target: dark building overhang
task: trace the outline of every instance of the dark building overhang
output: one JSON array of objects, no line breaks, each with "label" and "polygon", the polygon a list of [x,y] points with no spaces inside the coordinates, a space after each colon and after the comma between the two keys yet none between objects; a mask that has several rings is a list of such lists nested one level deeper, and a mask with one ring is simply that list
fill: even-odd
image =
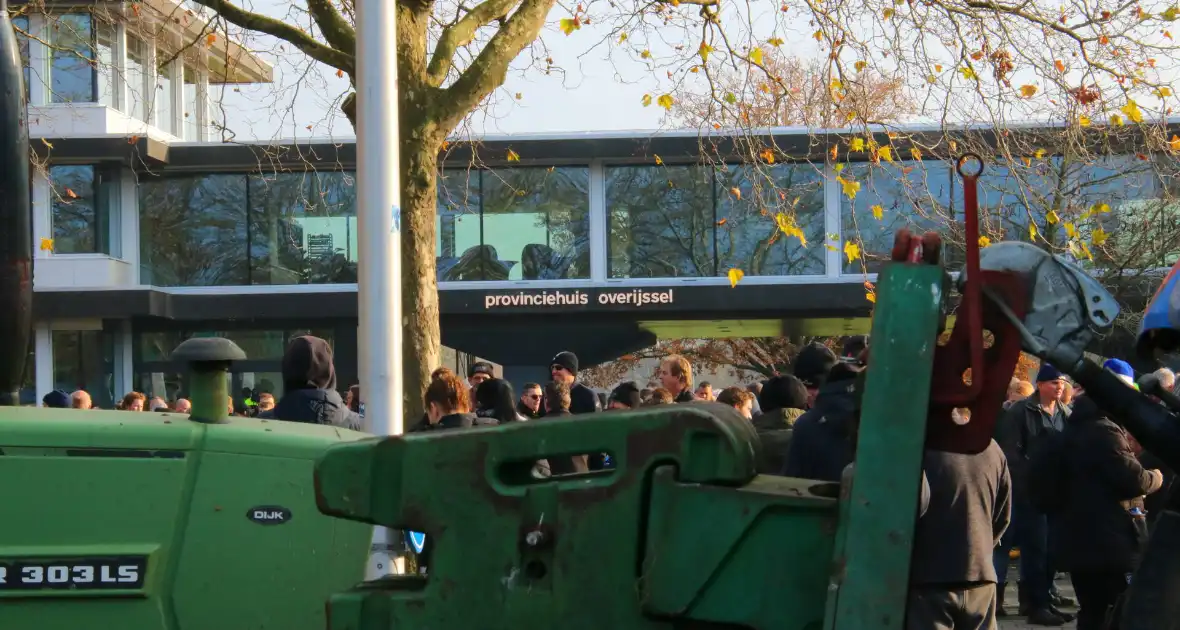
[{"label": "dark building overhang", "polygon": [[[778,128],[753,130],[738,134],[715,131],[680,130],[671,132],[538,134],[487,137],[476,140],[456,140],[448,143],[439,156],[444,166],[461,167],[473,164],[486,167],[583,163],[598,159],[610,162],[648,162],[687,163],[706,161],[742,162],[756,159],[763,148],[771,148],[778,159],[824,163],[833,146],[840,146],[839,160],[868,161],[872,155],[867,151],[848,151],[848,142],[854,137],[866,137],[866,129],[826,129]],[[32,144],[39,157],[54,162],[119,162],[144,173],[208,171],[261,171],[295,169],[352,170],[356,165],[356,146],[353,140],[306,139],[267,143],[232,142],[214,143],[168,143],[144,137],[107,136],[86,138],[48,138]],[[1008,139],[1006,146],[1053,153],[1062,146],[1063,124],[1013,124],[1000,129],[990,126],[972,126],[942,129],[936,126],[904,125],[871,128],[874,142],[892,147],[895,159],[908,159],[915,148],[926,158],[945,159],[967,149],[986,153],[1001,146],[1000,137]],[[1073,129],[1068,144],[1084,143],[1099,154],[1142,153],[1151,145],[1149,138],[1169,138],[1180,133],[1180,119],[1154,125]]]}]

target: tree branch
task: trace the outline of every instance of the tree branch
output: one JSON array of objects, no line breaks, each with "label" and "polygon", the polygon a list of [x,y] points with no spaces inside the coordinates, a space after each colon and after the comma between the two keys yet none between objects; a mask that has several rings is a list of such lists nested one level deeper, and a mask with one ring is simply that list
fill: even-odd
[{"label": "tree branch", "polygon": [[332,48],[316,40],[309,34],[285,22],[260,14],[245,10],[225,0],[194,0],[199,4],[216,12],[227,21],[239,27],[274,36],[287,42],[317,61],[350,73],[354,72],[355,60],[353,55]]},{"label": "tree branch", "polygon": [[449,130],[505,80],[511,62],[528,46],[535,40],[556,0],[523,0],[517,10],[495,34],[472,63],[446,91],[445,97],[440,98],[440,123]]},{"label": "tree branch", "polygon": [[454,24],[444,29],[441,34],[427,70],[427,81],[435,87],[441,87],[452,67],[457,50],[471,41],[479,29],[490,24],[494,21],[506,18],[511,10],[521,0],[485,0],[467,13]]},{"label": "tree branch", "polygon": [[355,58],[356,32],[352,25],[347,22],[341,14],[329,0],[306,0],[309,11],[328,44],[333,48]]}]

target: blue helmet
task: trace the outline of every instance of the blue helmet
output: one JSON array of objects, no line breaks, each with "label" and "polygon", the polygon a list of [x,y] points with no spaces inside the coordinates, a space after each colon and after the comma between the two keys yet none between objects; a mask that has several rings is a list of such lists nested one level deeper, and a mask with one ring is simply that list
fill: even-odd
[{"label": "blue helmet", "polygon": [[1150,301],[1144,315],[1136,347],[1139,354],[1145,358],[1151,357],[1155,351],[1172,352],[1180,350],[1180,272],[1180,261],[1178,261],[1169,272]]}]

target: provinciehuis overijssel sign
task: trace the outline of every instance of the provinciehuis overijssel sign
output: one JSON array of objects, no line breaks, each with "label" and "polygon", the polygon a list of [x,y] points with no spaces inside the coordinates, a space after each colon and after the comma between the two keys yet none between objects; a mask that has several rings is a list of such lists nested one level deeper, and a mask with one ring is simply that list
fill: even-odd
[{"label": "provinciehuis overijssel sign", "polygon": [[489,312],[509,310],[572,310],[583,311],[641,309],[667,307],[675,305],[675,289],[671,288],[590,288],[586,289],[548,289],[489,291],[482,296],[482,309]]}]

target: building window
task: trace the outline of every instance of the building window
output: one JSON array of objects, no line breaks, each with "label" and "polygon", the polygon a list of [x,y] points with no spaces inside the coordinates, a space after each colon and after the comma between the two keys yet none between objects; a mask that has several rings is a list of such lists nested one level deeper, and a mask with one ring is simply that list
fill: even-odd
[{"label": "building window", "polygon": [[774,165],[742,166],[729,165],[715,173],[714,196],[716,203],[716,220],[712,223],[717,260],[717,275],[726,275],[730,269],[740,269],[748,276],[823,275],[826,269],[826,257],[824,253],[825,221],[824,178],[819,168],[810,164],[779,164]]},{"label": "building window", "polygon": [[249,284],[249,242],[247,218],[247,176],[235,174],[210,174],[206,175],[141,180],[139,188],[141,283],[162,286],[233,286]]},{"label": "building window", "polygon": [[250,250],[251,284],[303,284],[356,283],[358,258],[355,176],[350,172],[307,172],[252,176],[249,183]]},{"label": "building window", "polygon": [[187,141],[200,141],[200,119],[198,115],[199,105],[199,94],[198,90],[199,74],[197,70],[186,64],[183,69],[183,139]]},{"label": "building window", "polygon": [[16,35],[19,49],[19,53],[23,71],[24,91],[26,100],[29,100],[31,75],[30,72],[29,43],[27,35],[29,27],[29,18],[24,15],[13,17],[12,21],[16,31]]},{"label": "building window", "polygon": [[154,109],[155,113],[154,126],[170,134],[176,135],[173,111],[172,76],[173,63],[169,63],[158,68],[156,75],[156,88],[154,92]]},{"label": "building window", "polygon": [[127,40],[126,80],[128,104],[127,112],[134,118],[145,122],[149,121],[151,101],[154,94],[154,86],[150,86],[148,81],[149,69],[148,63],[149,53],[149,44],[138,38],[128,35]]},{"label": "building window", "polygon": [[714,237],[714,209],[712,169],[695,166],[623,166],[607,168],[605,193],[609,233],[608,240],[609,278],[625,278],[712,277],[718,273]]},{"label": "building window", "polygon": [[436,224],[439,281],[491,281],[589,278],[589,170],[585,167],[540,167],[485,170],[444,170],[439,186],[439,217]]},{"label": "building window", "polygon": [[842,243],[855,243],[859,248],[862,257],[851,262],[842,253],[843,273],[877,273],[888,259],[896,231],[905,227],[918,234],[932,230],[941,231],[953,223],[952,198],[952,170],[946,163],[935,161],[907,161],[891,164],[872,165],[867,163],[848,164],[840,174],[845,181],[860,183],[861,187],[853,200],[841,194]]},{"label": "building window", "polygon": [[93,165],[56,165],[49,168],[54,249],[57,254],[111,253],[110,244],[111,219],[118,207],[119,184],[117,168],[97,167]]},{"label": "building window", "polygon": [[91,395],[93,404],[98,408],[113,409],[116,394],[114,390],[114,340],[111,332],[85,331],[52,331],[53,376],[54,388],[69,392],[83,389]]},{"label": "building window", "polygon": [[51,46],[51,103],[66,103],[97,102],[97,76],[98,64],[95,54],[96,49],[94,20],[90,14],[63,14],[47,16],[49,27],[49,42]]},{"label": "building window", "polygon": [[113,80],[115,64],[114,56],[116,32],[113,25],[99,21],[95,21],[95,37],[97,57],[97,66],[95,75],[97,99],[99,103],[115,109],[120,106],[115,84]]}]

